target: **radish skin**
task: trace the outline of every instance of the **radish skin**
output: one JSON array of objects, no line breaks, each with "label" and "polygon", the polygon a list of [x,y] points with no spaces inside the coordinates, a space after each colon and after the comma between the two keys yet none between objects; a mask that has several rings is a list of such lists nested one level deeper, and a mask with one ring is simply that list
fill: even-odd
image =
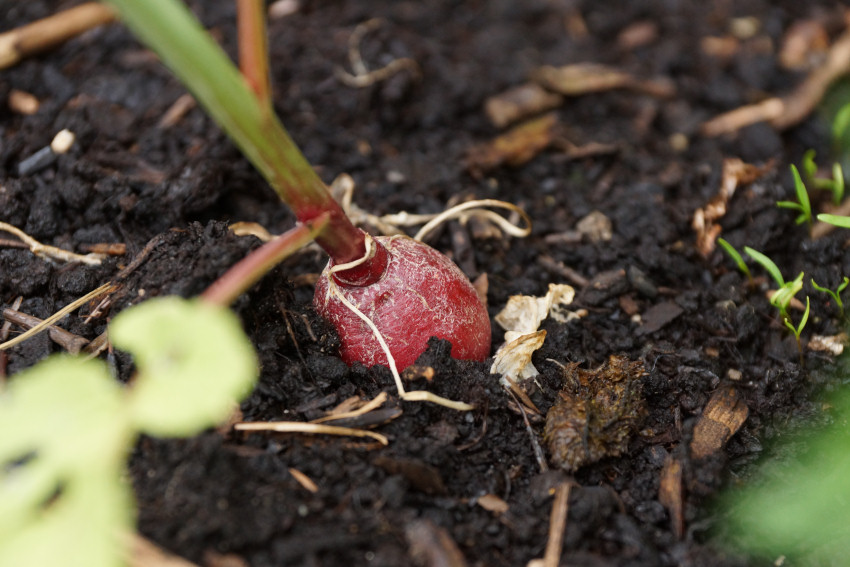
[{"label": "radish skin", "polygon": [[383,336],[399,370],[411,365],[426,348],[428,340],[433,336],[452,342],[452,356],[461,359],[482,361],[490,355],[491,330],[489,316],[468,279],[450,259],[427,245],[404,236],[374,237],[377,247],[374,258],[366,263],[385,267],[382,273],[373,272],[370,278],[359,277],[353,286],[348,276],[348,270],[331,273],[334,263],[332,259],[317,282],[314,305],[318,313],[333,324],[341,339],[341,357],[349,365],[359,361],[368,367],[378,364],[388,366],[387,358],[370,328],[334,294],[335,290],[342,294],[374,323]]}]

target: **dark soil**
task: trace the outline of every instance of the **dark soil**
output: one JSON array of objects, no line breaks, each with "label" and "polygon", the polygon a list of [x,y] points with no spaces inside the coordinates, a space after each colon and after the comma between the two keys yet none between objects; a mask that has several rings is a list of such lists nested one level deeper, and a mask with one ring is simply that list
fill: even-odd
[{"label": "dark soil", "polygon": [[[541,374],[530,395],[544,414],[557,400],[568,362],[595,369],[615,353],[645,364],[642,386],[647,413],[624,453],[568,472],[540,470],[523,417],[489,372],[489,364],[452,360],[447,344],[436,340],[418,362],[435,369],[434,380],[417,379],[410,385],[478,405],[470,414],[425,404],[392,402],[403,414],[375,429],[391,439],[387,448],[343,438],[208,433],[189,440],[142,439],[132,457],[131,472],[139,504],[139,531],[159,545],[201,564],[213,565],[215,554],[233,554],[252,567],[288,565],[440,565],[439,545],[429,558],[415,552],[423,534],[442,528],[471,566],[523,565],[544,554],[555,485],[573,479],[561,565],[751,565],[723,548],[711,529],[723,518],[710,501],[732,479],[743,479],[782,426],[823,420],[817,395],[829,379],[831,357],[806,349],[802,367],[793,338],[783,329],[762,290],[750,291],[746,279],[719,250],[705,260],[695,249],[691,217],[719,191],[724,158],[777,165],[754,183],[739,188],[722,220],[723,236],[738,248],[748,245],[771,256],[787,276],[803,271],[833,289],[850,270],[845,233],[838,231],[814,242],[775,201],[793,196],[788,166],[811,147],[826,161],[829,128],[814,117],[784,133],[760,124],[725,138],[700,137],[700,122],[765,95],[788,93],[805,75],[784,70],[776,60],[783,33],[800,18],[823,18],[834,35],[842,17],[837,3],[751,0],[740,2],[434,1],[303,3],[296,13],[270,22],[275,106],[294,138],[328,182],[344,171],[355,177],[357,205],[375,214],[440,212],[452,197],[498,198],[521,205],[535,222],[528,239],[478,238],[456,224],[431,244],[459,260],[470,277],[488,274],[491,316],[514,294],[543,295],[551,283],[572,283],[585,318],[571,323],[545,322],[546,342],[533,359]],[[167,129],[157,124],[185,89],[119,25],[93,31],[0,74],[0,100],[14,88],[34,94],[42,102],[37,114],[26,116],[0,106],[0,218],[46,243],[76,250],[95,243],[125,243],[128,252],[97,267],[51,264],[19,248],[0,247],[0,304],[24,297],[20,310],[42,318],[110,279],[145,251],[104,316],[87,322],[76,314],[62,325],[86,338],[96,337],[119,310],[144,298],[165,294],[196,295],[258,242],[228,233],[225,222],[254,221],[278,234],[292,226],[294,218],[212,122],[196,107]],[[278,268],[235,306],[263,362],[260,385],[242,407],[245,420],[310,420],[351,396],[395,395],[387,369],[348,367],[336,356],[337,338],[311,309],[312,288],[302,282],[320,271],[326,259],[309,250]],[[556,110],[560,125],[573,144],[616,143],[617,151],[574,159],[553,147],[520,167],[500,167],[476,178],[464,164],[469,149],[498,135],[483,111],[484,99],[521,84],[537,66],[579,62],[608,63],[642,78],[667,77],[677,89],[669,100],[621,89],[569,99]],[[749,419],[720,453],[696,463],[688,455],[694,424],[714,390],[733,383],[749,407]],[[333,70],[348,64],[347,41],[355,25],[376,16],[386,21],[362,43],[363,58],[373,69],[399,57],[412,57],[421,69],[420,79],[405,71],[361,90],[338,82]],[[659,496],[660,472],[671,457],[683,464],[684,528],[680,538]],[[78,144],[46,169],[21,175],[17,166],[65,127],[76,133]],[[234,6],[230,0],[191,3],[231,54],[235,50]],[[726,59],[703,53],[701,39],[728,36],[734,17],[757,21],[757,33]],[[0,0],[3,28],[11,28],[66,7],[70,2]],[[840,331],[834,307],[807,285],[813,312],[803,340]],[[42,335],[8,352],[9,375],[60,349]],[[614,225],[610,242],[563,236],[591,211],[601,211]],[[619,35],[639,24],[655,29],[647,41],[626,49]],[[500,515],[478,504],[487,493],[505,500],[509,509]],[[289,471],[305,473],[319,488],[312,494]],[[125,380],[128,360],[111,359]],[[670,143],[676,133],[688,137],[687,148]],[[542,438],[544,423],[532,420],[533,434]],[[502,340],[494,324],[494,349]],[[471,242],[472,252],[452,246]]]}]

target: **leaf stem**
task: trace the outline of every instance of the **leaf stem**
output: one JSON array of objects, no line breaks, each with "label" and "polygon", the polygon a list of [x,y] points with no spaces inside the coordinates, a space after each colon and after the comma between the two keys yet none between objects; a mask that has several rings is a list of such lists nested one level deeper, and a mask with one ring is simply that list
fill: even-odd
[{"label": "leaf stem", "polygon": [[[106,0],[118,10],[121,18],[140,40],[153,49],[260,172],[284,202],[292,208],[300,222],[305,223],[325,212],[329,214],[328,228],[315,239],[336,262],[344,263],[363,256],[365,252],[364,233],[353,225],[288,134],[267,103],[256,97],[265,87],[258,87],[257,78],[268,65],[255,60],[263,47],[256,46],[250,50],[252,55],[244,55],[243,64],[255,76],[246,80],[217,43],[211,38],[184,4],[178,0]],[[239,11],[247,13],[254,7],[248,5]],[[256,26],[257,22],[247,22],[246,27]],[[255,35],[252,41],[265,41]]]}]

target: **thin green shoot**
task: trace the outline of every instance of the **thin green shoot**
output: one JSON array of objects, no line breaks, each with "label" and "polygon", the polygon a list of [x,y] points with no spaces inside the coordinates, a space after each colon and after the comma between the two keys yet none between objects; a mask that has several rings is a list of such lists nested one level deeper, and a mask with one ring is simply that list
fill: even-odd
[{"label": "thin green shoot", "polygon": [[790,317],[788,317],[783,321],[787,328],[791,331],[795,338],[799,353],[801,366],[803,365],[803,351],[800,338],[802,331],[806,325],[810,314],[810,300],[808,296],[806,298],[806,307],[802,317],[798,325],[794,325]]},{"label": "thin green shoot", "polygon": [[737,267],[742,273],[746,275],[751,286],[753,283],[753,277],[748,267],[744,261],[741,255],[729,242],[722,238],[718,238],[717,241],[726,253],[735,263]]},{"label": "thin green shoot", "polygon": [[798,211],[800,213],[795,221],[798,224],[808,223],[810,228],[812,224],[812,217],[811,204],[805,184],[803,182],[799,172],[796,167],[792,163],[791,168],[794,181],[796,195],[798,200],[796,201],[779,201],[775,204],[781,208],[785,208]]},{"label": "thin green shoot", "polygon": [[820,221],[842,228],[850,228],[850,216],[846,216],[830,214],[823,213],[818,215],[817,218]]},{"label": "thin green shoot", "polygon": [[816,152],[812,149],[808,149],[804,154],[801,161],[802,174],[807,182],[814,182],[817,171],[817,166],[815,160]]},{"label": "thin green shoot", "polygon": [[798,292],[802,289],[804,273],[802,272],[792,281],[786,282],[776,264],[767,256],[749,247],[744,247],[745,252],[764,268],[771,276],[777,284],[778,288],[772,295],[770,299],[770,303],[779,310],[782,321],[787,325],[790,318],[788,310],[791,301]]},{"label": "thin green shoot", "polygon": [[833,204],[836,206],[840,205],[844,197],[845,185],[843,170],[839,162],[834,163],[832,169],[832,178],[823,178],[817,177],[817,166],[814,160],[815,156],[814,150],[809,150],[804,153],[801,165],[805,182],[819,190],[827,190],[831,192]]},{"label": "thin green shoot", "polygon": [[744,248],[745,253],[755,260],[759,264],[770,274],[779,287],[785,286],[785,281],[779,269],[776,265],[770,258],[758,251],[750,247],[746,246]]},{"label": "thin green shoot", "polygon": [[811,284],[816,290],[829,295],[835,302],[839,310],[839,314],[842,319],[844,316],[844,307],[840,295],[850,283],[850,278],[845,276],[841,284],[834,290],[818,285],[812,277]]}]

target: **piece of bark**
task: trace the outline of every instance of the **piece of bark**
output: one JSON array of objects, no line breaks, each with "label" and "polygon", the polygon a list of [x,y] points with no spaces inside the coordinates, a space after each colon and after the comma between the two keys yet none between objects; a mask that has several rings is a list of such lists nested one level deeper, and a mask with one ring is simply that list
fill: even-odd
[{"label": "piece of bark", "polygon": [[734,386],[723,386],[713,394],[694,428],[693,437],[690,443],[691,456],[698,460],[720,451],[746,420],[749,412],[747,405]]},{"label": "piece of bark", "polygon": [[684,513],[682,479],[682,465],[680,461],[674,458],[668,458],[665,462],[660,474],[659,493],[659,502],[667,509],[670,516],[671,524],[671,528],[677,539],[681,540],[684,534]]},{"label": "piece of bark", "polygon": [[638,335],[644,335],[652,333],[661,329],[682,314],[684,310],[677,304],[671,301],[667,301],[651,306],[642,316],[642,324],[636,331]]}]

